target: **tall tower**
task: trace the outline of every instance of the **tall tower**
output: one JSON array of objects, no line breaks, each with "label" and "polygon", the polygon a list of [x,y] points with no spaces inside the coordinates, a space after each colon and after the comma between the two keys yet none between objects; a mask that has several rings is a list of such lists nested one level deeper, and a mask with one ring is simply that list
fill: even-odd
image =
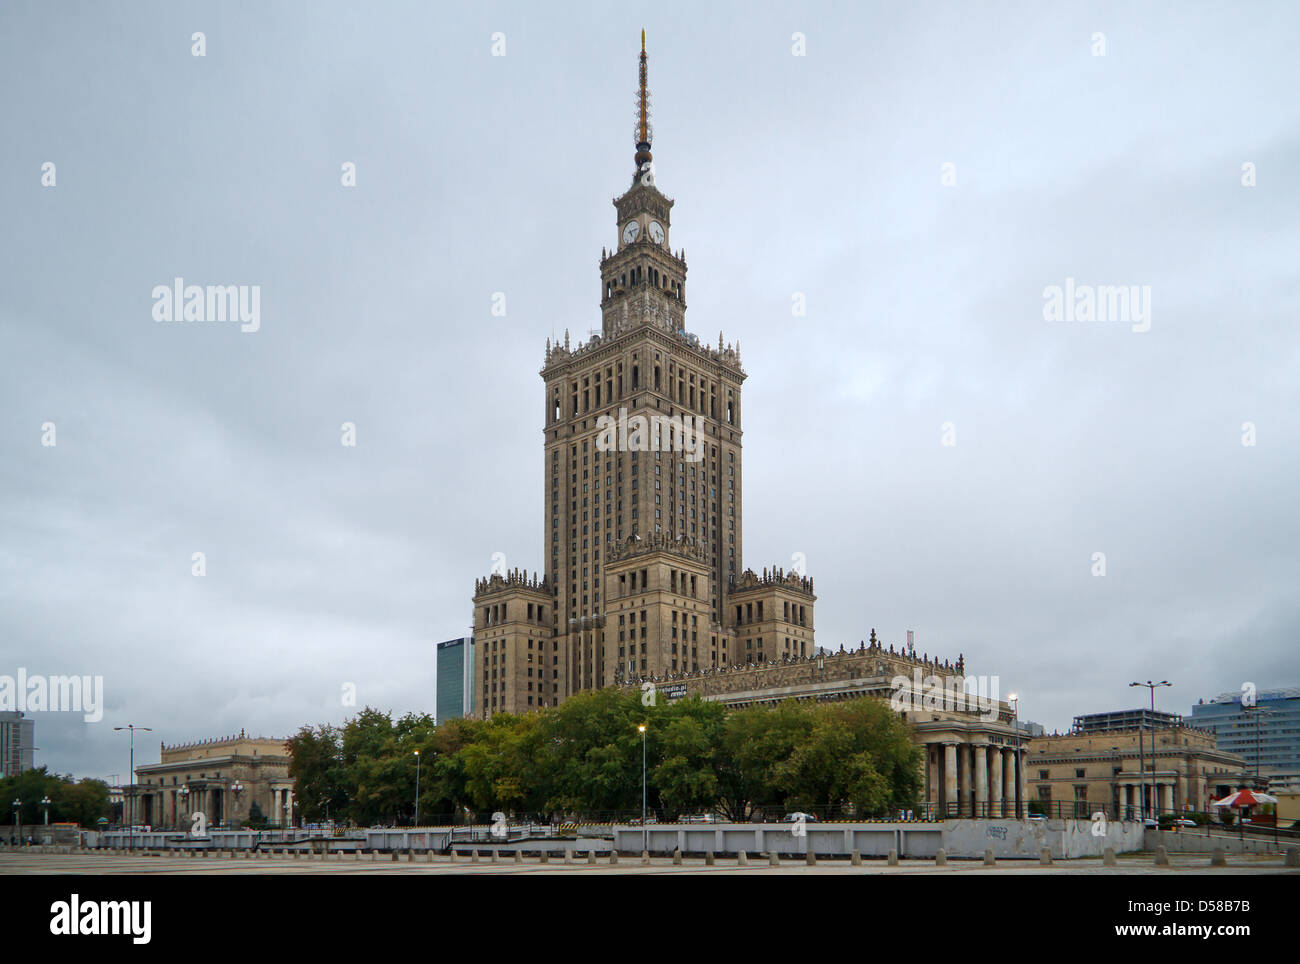
[{"label": "tall tower", "polygon": [[[742,574],[742,369],[738,350],[719,338],[715,349],[685,329],[687,259],[671,247],[671,201],[655,184],[647,55],[643,31],[636,105],[632,185],[615,200],[615,247],[603,251],[599,262],[601,331],[584,344],[547,343],[541,376],[545,384],[544,445],[544,576],[540,579],[515,573],[479,581],[474,598],[479,715],[553,705],[575,693],[642,676],[704,670],[744,659],[735,650],[728,600]],[[620,430],[612,446],[608,426],[634,424],[637,419],[693,424],[696,434],[690,446],[651,443]]]},{"label": "tall tower", "polygon": [[[742,572],[741,455],[741,387],[745,377],[737,351],[729,346],[708,347],[685,329],[687,261],[671,248],[671,200],[658,190],[654,174],[647,61],[643,32],[636,100],[634,169],[630,188],[616,200],[615,247],[602,252],[600,264],[601,333],[582,346],[550,345],[541,373],[546,385],[545,461],[545,517],[546,573],[553,590],[556,632],[570,632],[570,691],[611,684],[607,668],[616,663],[617,629],[605,625],[609,598],[600,578],[613,550],[629,540],[667,539],[692,545],[702,553],[709,570],[707,608],[713,622],[723,623],[729,584]],[[681,451],[598,451],[599,416],[621,416],[692,416],[699,427],[700,460],[690,462]]]}]

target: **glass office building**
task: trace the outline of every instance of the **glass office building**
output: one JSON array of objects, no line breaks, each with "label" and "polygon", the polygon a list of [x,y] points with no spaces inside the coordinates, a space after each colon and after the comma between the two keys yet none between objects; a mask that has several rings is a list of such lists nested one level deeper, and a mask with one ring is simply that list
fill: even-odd
[{"label": "glass office building", "polygon": [[1218,748],[1241,755],[1247,762],[1247,769],[1269,779],[1270,790],[1300,790],[1300,689],[1258,690],[1253,705],[1244,705],[1241,692],[1224,694],[1210,701],[1201,701],[1192,708],[1191,722],[1196,726],[1214,732]]},{"label": "glass office building", "polygon": [[438,643],[436,653],[436,683],[435,718],[439,722],[449,719],[470,716],[474,710],[473,701],[474,641],[472,637],[463,637]]}]

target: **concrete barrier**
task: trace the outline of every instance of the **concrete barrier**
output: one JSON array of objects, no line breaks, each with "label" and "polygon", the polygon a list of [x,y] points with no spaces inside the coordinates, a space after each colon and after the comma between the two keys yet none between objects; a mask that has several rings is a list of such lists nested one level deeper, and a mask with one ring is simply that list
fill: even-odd
[{"label": "concrete barrier", "polygon": [[1154,863],[1158,866],[1169,866],[1169,859],[1167,849],[1163,846],[1159,846],[1155,848]]},{"label": "concrete barrier", "polygon": [[935,855],[935,866],[946,866],[947,862],[947,855],[945,850],[941,848]]},{"label": "concrete barrier", "polygon": [[996,866],[997,861],[992,848],[988,848],[985,852],[983,862],[984,866]]},{"label": "concrete barrier", "polygon": [[1223,867],[1227,867],[1226,852],[1223,848],[1216,848],[1212,854],[1210,864],[1212,866]]}]

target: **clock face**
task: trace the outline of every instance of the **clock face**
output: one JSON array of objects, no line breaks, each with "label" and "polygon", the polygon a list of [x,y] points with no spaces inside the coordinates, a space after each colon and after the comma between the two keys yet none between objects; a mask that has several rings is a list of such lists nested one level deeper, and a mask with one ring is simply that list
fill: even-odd
[{"label": "clock face", "polygon": [[639,235],[640,231],[640,226],[638,221],[631,221],[624,228],[622,236],[625,243],[631,243],[635,241]]},{"label": "clock face", "polygon": [[648,226],[648,234],[651,240],[657,244],[662,244],[664,240],[665,235],[663,227],[659,222],[652,220]]}]

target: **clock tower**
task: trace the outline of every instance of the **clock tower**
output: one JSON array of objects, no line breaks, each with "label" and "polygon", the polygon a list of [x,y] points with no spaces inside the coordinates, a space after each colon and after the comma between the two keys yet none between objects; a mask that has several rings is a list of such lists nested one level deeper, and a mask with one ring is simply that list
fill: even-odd
[{"label": "clock tower", "polygon": [[683,255],[670,248],[671,201],[656,188],[651,150],[652,135],[644,31],[642,32],[637,101],[635,168],[631,188],[613,201],[617,214],[617,248],[611,252],[603,252],[601,264],[602,292],[602,336],[610,337],[648,322],[669,332],[684,332],[686,262]]}]

